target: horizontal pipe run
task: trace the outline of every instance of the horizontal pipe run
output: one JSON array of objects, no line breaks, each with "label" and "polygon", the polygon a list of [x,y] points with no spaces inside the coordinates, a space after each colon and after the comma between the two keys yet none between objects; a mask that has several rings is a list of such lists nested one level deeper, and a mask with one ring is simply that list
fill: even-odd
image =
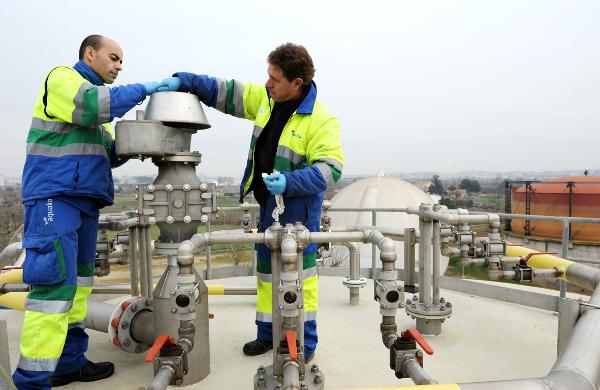
[{"label": "horizontal pipe run", "polygon": [[153,382],[144,388],[146,390],[165,390],[168,386],[175,372],[173,367],[169,365],[163,365],[158,371],[154,378]]},{"label": "horizontal pipe run", "polygon": [[414,356],[406,359],[402,362],[404,371],[406,372],[416,385],[436,384],[437,382],[430,377],[419,364]]},{"label": "horizontal pipe run", "polygon": [[454,225],[463,224],[491,224],[495,222],[499,222],[500,218],[495,214],[470,215],[468,214],[456,214],[444,212],[440,212],[431,210],[426,210],[419,214],[420,215],[445,223]]},{"label": "horizontal pipe run", "polygon": [[[497,213],[493,213],[499,216],[501,220],[510,219],[519,219],[539,221],[558,222],[579,223],[600,224],[600,218],[578,217],[565,217],[553,216],[535,215],[519,214]],[[486,214],[485,212],[471,212],[472,215],[477,215]]]},{"label": "horizontal pipe run", "polygon": [[13,292],[29,292],[29,285],[23,284],[6,284],[0,283],[0,294],[5,294]]},{"label": "horizontal pipe run", "polygon": [[5,247],[0,254],[0,260],[10,260],[15,258],[19,256],[19,254],[22,249],[22,243],[20,242],[13,242]]},{"label": "horizontal pipe run", "polygon": [[[388,237],[396,241],[402,241],[404,238],[404,229],[391,228],[387,227],[367,225],[359,225],[355,226],[348,227],[342,226],[332,226],[329,231],[332,232],[344,232],[363,231],[367,231],[376,230],[382,233],[386,237]],[[418,243],[418,235],[419,237],[418,231],[416,233],[417,241]]]},{"label": "horizontal pipe run", "polygon": [[23,283],[23,270],[21,269],[13,269],[7,272],[1,273],[0,274],[0,283],[13,284],[19,284]]},{"label": "horizontal pipe run", "polygon": [[24,311],[25,309],[24,303],[26,298],[28,294],[27,292],[13,292],[15,293],[0,294],[0,306],[15,310]]},{"label": "horizontal pipe run", "polygon": [[349,242],[362,242],[366,243],[370,241],[368,241],[369,232],[365,231],[358,231],[354,232],[311,232],[310,237],[308,241],[312,243],[327,243],[334,242],[338,243]]},{"label": "horizontal pipe run", "polygon": [[577,263],[590,264],[600,265],[600,260],[598,259],[585,259],[581,258],[567,257],[566,259]]},{"label": "horizontal pipe run", "polygon": [[[585,288],[594,289],[600,282],[600,270],[595,268],[580,264],[555,256],[547,254],[540,254],[529,257],[528,265],[535,269],[551,269],[555,268],[564,270],[564,274],[560,278]],[[537,251],[525,247],[510,245],[507,248],[507,256],[516,256],[525,257],[531,253],[537,253]]]}]

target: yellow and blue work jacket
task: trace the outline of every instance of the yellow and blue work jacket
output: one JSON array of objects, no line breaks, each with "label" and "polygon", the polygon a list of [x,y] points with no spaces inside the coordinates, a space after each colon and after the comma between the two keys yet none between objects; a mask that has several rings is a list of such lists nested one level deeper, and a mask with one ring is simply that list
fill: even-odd
[{"label": "yellow and blue work jacket", "polygon": [[146,97],[146,90],[142,84],[134,84],[110,88],[104,85],[99,76],[88,66],[80,61],[74,67],[60,66],[49,72],[40,90],[34,109],[32,121],[27,140],[27,152],[23,175],[22,197],[24,202],[31,200],[40,199],[64,195],[96,198],[101,206],[112,204],[114,196],[114,185],[110,167],[121,165],[114,152],[114,136],[110,123],[114,117],[120,117]]},{"label": "yellow and blue work jacket", "polygon": [[[296,111],[292,115],[283,129],[279,140],[273,168],[286,176],[286,190],[284,194],[285,211],[280,217],[280,224],[301,222],[311,231],[318,231],[324,191],[340,179],[344,160],[342,154],[339,122],[317,99],[317,88],[313,81],[308,93]],[[251,138],[249,155],[240,188],[240,203],[249,191],[255,172],[254,167],[254,154],[261,151],[255,149],[258,138],[269,120],[275,102],[271,99],[265,86],[261,84],[245,83],[234,80],[226,80],[188,73],[177,73],[183,87],[196,95],[206,104],[230,115],[254,121],[254,130]],[[270,325],[272,321],[271,296],[271,273],[270,252],[266,246],[258,245],[257,309],[258,339],[270,339]],[[304,289],[305,318],[307,322],[315,322],[318,305],[318,295],[316,263],[316,244],[311,244],[304,251]],[[270,195],[264,208],[260,210],[259,231],[263,231],[273,224],[272,212],[275,206],[274,196]],[[316,322],[305,327],[306,354],[310,355],[316,345]]]}]

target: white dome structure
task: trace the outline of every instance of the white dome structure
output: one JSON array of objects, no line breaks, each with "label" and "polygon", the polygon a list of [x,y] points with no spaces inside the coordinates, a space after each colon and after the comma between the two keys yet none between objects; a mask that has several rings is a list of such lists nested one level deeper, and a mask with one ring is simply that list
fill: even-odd
[{"label": "white dome structure", "polygon": [[[379,171],[376,176],[363,179],[353,183],[344,188],[331,199],[332,208],[398,208],[413,207],[418,208],[421,203],[435,203],[430,196],[417,187],[403,180],[384,176],[383,172]],[[418,216],[395,212],[377,212],[377,226],[398,229],[402,229],[412,227],[418,230],[419,221]],[[372,226],[372,212],[330,212],[332,226]],[[331,256],[331,265],[348,265],[349,250],[344,246],[333,246]],[[361,268],[370,268],[372,264],[372,248],[370,244],[359,244]],[[404,251],[402,242],[396,241],[397,262],[396,267],[403,268]],[[441,275],[445,273],[448,263],[448,257],[442,257],[440,267]],[[377,267],[382,266],[377,254]],[[416,258],[418,264],[418,246],[417,244]]]}]

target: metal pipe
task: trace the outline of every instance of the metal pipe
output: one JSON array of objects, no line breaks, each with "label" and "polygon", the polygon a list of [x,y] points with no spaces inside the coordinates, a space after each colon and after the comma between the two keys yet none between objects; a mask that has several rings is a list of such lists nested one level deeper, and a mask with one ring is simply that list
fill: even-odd
[{"label": "metal pipe", "polygon": [[[304,318],[305,304],[304,299],[302,303],[303,306],[301,310],[298,310],[297,323],[297,332],[299,344],[304,347],[305,334],[304,333]],[[297,255],[297,264],[299,284],[304,290],[304,261],[303,250],[299,248]]]},{"label": "metal pipe", "polygon": [[[404,239],[405,231],[404,229],[400,229],[388,227],[367,225],[358,225],[349,227],[343,226],[334,226],[330,228],[329,232],[342,232],[361,231],[365,231],[376,230],[381,232],[385,236],[391,238],[396,241],[401,241]],[[416,235],[418,241],[418,231]]]},{"label": "metal pipe", "polygon": [[382,321],[380,325],[380,331],[382,335],[382,340],[386,348],[390,349],[397,339],[398,339],[396,319],[395,316],[390,316],[382,315]]},{"label": "metal pipe", "polygon": [[140,282],[141,296],[145,297],[149,297],[148,292],[147,273],[147,269],[148,264],[146,258],[147,253],[145,249],[145,235],[142,227],[136,227],[136,243],[138,247],[138,252],[140,276],[139,280]]},{"label": "metal pipe", "polygon": [[277,301],[275,298],[277,295],[277,289],[280,276],[279,264],[281,255],[280,248],[272,246],[277,243],[272,243],[271,250],[272,290],[272,325],[273,347],[273,368],[277,367],[277,350],[279,349],[279,345],[281,341],[281,317]]},{"label": "metal pipe", "polygon": [[146,257],[146,270],[147,274],[146,278],[148,297],[152,297],[153,291],[152,259],[151,240],[150,227],[148,226],[144,228],[145,244],[141,250],[144,250],[146,254],[145,259]]},{"label": "metal pipe", "polygon": [[433,231],[433,226],[432,222],[427,222],[421,217],[419,227],[420,225],[421,240],[419,246],[419,301],[426,305],[430,305],[432,302],[432,290],[431,292],[432,284],[432,248],[431,244]]},{"label": "metal pipe", "polygon": [[116,305],[113,305],[101,302],[96,301],[88,300],[88,305],[85,323],[86,328],[91,329],[105,333],[108,333],[108,329],[110,325],[111,317]]},{"label": "metal pipe", "polygon": [[418,362],[414,356],[407,356],[402,360],[402,366],[404,371],[406,372],[416,385],[421,385],[434,384],[439,383],[432,379],[424,370]]},{"label": "metal pipe", "polygon": [[414,289],[415,283],[415,229],[411,228],[405,228],[404,231],[404,280],[405,286],[410,286]]},{"label": "metal pipe", "polygon": [[20,242],[15,242],[8,244],[0,253],[0,266],[4,266],[8,264],[9,263],[2,262],[7,260],[9,261],[13,259],[17,258],[22,250],[22,243]]},{"label": "metal pipe", "polygon": [[433,231],[432,246],[432,278],[433,300],[433,304],[439,303],[440,295],[439,281],[440,275],[441,249],[440,222],[434,219],[432,227]]},{"label": "metal pipe", "polygon": [[14,292],[29,292],[29,285],[23,284],[12,284],[0,283],[0,295],[9,293]]},{"label": "metal pipe", "polygon": [[[559,382],[567,384],[567,379],[571,380],[571,388],[584,389],[589,388],[590,390],[600,388],[600,337],[597,336],[600,332],[600,310],[595,309],[591,310],[586,310],[580,317],[576,324],[569,340],[550,371],[549,378],[558,378],[562,377]],[[589,304],[596,305],[600,305],[600,289],[596,288],[589,301]],[[576,387],[576,384],[581,383],[581,387]]]},{"label": "metal pipe", "polygon": [[144,388],[146,390],[164,390],[168,387],[171,380],[174,374],[175,370],[171,365],[164,365],[160,367],[160,368],[154,378],[153,382]]},{"label": "metal pipe", "polygon": [[130,272],[131,296],[139,296],[138,275],[138,266],[136,254],[137,254],[137,241],[136,228],[132,226],[129,230],[129,258]]},{"label": "metal pipe", "polygon": [[300,389],[300,376],[298,363],[290,361],[285,363],[283,369],[283,385],[282,390],[293,390]]},{"label": "metal pipe", "polygon": [[[376,246],[374,242],[372,245],[372,257],[371,278],[375,279],[376,275],[376,255],[377,257]],[[372,211],[372,225],[375,226],[377,225],[377,215],[376,211]]]},{"label": "metal pipe", "polygon": [[325,243],[334,242],[338,243],[345,242],[358,242],[369,243],[369,237],[370,231],[357,231],[355,232],[310,232],[309,237],[309,241],[312,243]]},{"label": "metal pipe", "polygon": [[[493,213],[498,216],[502,219],[520,219],[540,221],[556,222],[579,223],[600,224],[600,218],[576,217],[567,217],[551,216],[537,215],[519,214],[497,213]],[[485,212],[471,212],[472,215],[477,215],[486,214]]]},{"label": "metal pipe", "polygon": [[154,313],[149,310],[141,310],[132,318],[131,323],[131,335],[134,340],[140,343],[148,345],[152,345],[155,341],[154,334],[154,326],[153,319]]},{"label": "metal pipe", "polygon": [[[350,280],[359,280],[361,276],[360,275],[360,252],[359,248],[357,244],[353,242],[346,242],[341,244],[349,249],[350,271]],[[359,304],[359,291],[360,287],[350,287],[350,304],[355,305]]]}]

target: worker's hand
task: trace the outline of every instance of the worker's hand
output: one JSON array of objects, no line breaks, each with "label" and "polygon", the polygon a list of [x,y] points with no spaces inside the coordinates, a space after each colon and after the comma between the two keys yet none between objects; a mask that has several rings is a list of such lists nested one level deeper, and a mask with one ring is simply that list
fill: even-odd
[{"label": "worker's hand", "polygon": [[286,179],[284,175],[278,172],[269,175],[263,178],[266,186],[269,192],[274,195],[279,195],[285,192],[286,188]]},{"label": "worker's hand", "polygon": [[157,92],[158,89],[161,84],[159,82],[154,81],[150,82],[142,83],[146,90],[146,95],[149,95],[155,92]]},{"label": "worker's hand", "polygon": [[163,79],[160,83],[158,90],[159,92],[166,91],[177,91],[180,89],[181,85],[181,81],[179,77],[170,77]]}]

